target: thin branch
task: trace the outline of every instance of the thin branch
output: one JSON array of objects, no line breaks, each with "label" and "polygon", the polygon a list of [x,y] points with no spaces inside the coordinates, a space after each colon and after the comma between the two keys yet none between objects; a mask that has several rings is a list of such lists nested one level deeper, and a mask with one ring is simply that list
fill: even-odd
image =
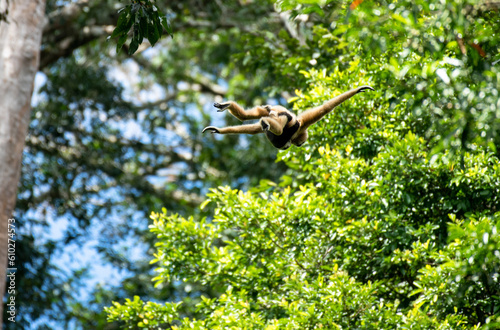
[{"label": "thin branch", "polygon": [[178,93],[177,92],[173,92],[168,94],[163,98],[157,101],[144,103],[133,108],[137,111],[140,111],[148,109],[160,107],[160,108],[164,105],[173,100],[175,100],[178,95]]},{"label": "thin branch", "polygon": [[[94,40],[111,35],[119,15],[115,8],[105,5],[98,1],[80,0],[59,8],[49,13],[43,30],[42,48],[40,62],[40,70],[53,63],[60,58],[71,55],[74,50],[89,43]],[[84,26],[79,19],[82,16],[86,17]],[[93,15],[87,14],[91,11],[97,14]]]},{"label": "thin branch", "polygon": [[[181,79],[186,82],[194,84],[187,89],[193,90],[197,90],[201,92],[209,93],[215,95],[225,96],[227,93],[227,89],[216,83],[212,81],[208,78],[200,74],[196,75],[191,75],[188,73],[182,73]],[[130,56],[130,58],[137,62],[142,67],[152,71],[156,71],[160,70],[160,66],[156,67],[149,61],[145,59],[141,56]],[[201,88],[197,88],[196,84],[197,85]]]},{"label": "thin branch", "polygon": [[82,31],[73,33],[68,33],[66,38],[62,39],[53,46],[45,45],[41,52],[39,71],[58,60],[59,58],[69,56],[76,49],[87,44],[92,41],[112,33],[114,26],[93,26],[91,27],[85,27]]},{"label": "thin branch", "polygon": [[209,93],[216,95],[225,96],[227,93],[227,89],[218,84],[211,81],[207,77],[200,75],[192,76],[187,75],[183,75],[186,80],[198,85],[201,86],[201,90],[199,91]]},{"label": "thin branch", "polygon": [[74,21],[77,17],[83,13],[84,8],[89,6],[89,0],[81,0],[79,1],[70,3],[57,9],[53,11],[47,15],[47,19],[45,25],[43,29],[43,34],[48,34],[54,32],[52,31],[60,30],[64,27],[66,27],[71,24],[72,25]]},{"label": "thin branch", "polygon": [[[180,161],[188,162],[193,160],[187,155],[176,153],[172,150],[169,150],[169,160],[152,166],[142,167],[143,172],[141,178],[128,182],[133,185],[135,189],[141,190],[143,194],[155,195],[164,200],[169,200],[177,202],[183,202],[194,207],[200,204],[205,199],[202,196],[180,190],[176,190],[171,192],[166,192],[164,187],[156,187],[145,178],[151,175],[158,175],[158,170],[167,168],[173,164]],[[82,157],[80,152],[67,152],[71,149],[63,148],[59,146],[49,146],[32,135],[26,141],[27,148],[32,148],[47,153],[55,155],[63,159],[68,163],[79,162],[81,167],[89,171],[96,170],[112,177],[117,183],[121,180],[115,177],[117,172],[124,176],[126,182],[129,175],[122,167],[122,165],[115,162],[107,163],[101,163],[97,159],[90,157]],[[53,199],[62,198],[60,189],[56,186],[54,186],[46,192],[30,199],[30,203],[39,203],[48,199]],[[125,141],[124,146],[143,145],[143,150],[150,146],[153,151],[153,146],[146,145],[136,141]],[[100,190],[87,189],[87,191],[92,191],[96,193]],[[70,200],[72,196],[64,196],[64,199]]]}]

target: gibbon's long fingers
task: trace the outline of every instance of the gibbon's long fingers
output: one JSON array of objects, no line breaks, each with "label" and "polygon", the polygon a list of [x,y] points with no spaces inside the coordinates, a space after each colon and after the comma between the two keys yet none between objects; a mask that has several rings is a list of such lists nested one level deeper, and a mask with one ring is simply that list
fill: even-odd
[{"label": "gibbon's long fingers", "polygon": [[217,108],[218,108],[217,112],[222,112],[228,108],[231,104],[230,102],[222,103],[217,103],[217,102],[212,105]]},{"label": "gibbon's long fingers", "polygon": [[367,90],[371,90],[374,91],[375,89],[370,86],[360,86],[362,87],[358,87],[358,92],[363,92]]},{"label": "gibbon's long fingers", "polygon": [[256,134],[264,132],[259,122],[255,124],[233,126],[218,128],[212,126],[206,127],[203,131],[203,132],[208,131],[213,133],[224,134]]},{"label": "gibbon's long fingers", "polygon": [[358,93],[367,90],[375,90],[369,86],[362,86],[346,92],[328,101],[324,104],[315,108],[306,111],[300,114],[297,119],[301,122],[301,131],[305,130],[308,127],[318,121],[337,106]]},{"label": "gibbon's long fingers", "polygon": [[209,127],[204,128],[202,132],[203,133],[207,131],[211,133],[220,133],[219,129],[215,127],[211,126],[207,126]]},{"label": "gibbon's long fingers", "polygon": [[257,119],[264,117],[269,115],[270,110],[266,107],[258,106],[248,110],[245,110],[234,101],[229,101],[224,103],[214,103],[215,107],[219,108],[218,112],[224,111],[224,110],[228,109],[231,114],[238,119],[242,121],[246,120]]}]

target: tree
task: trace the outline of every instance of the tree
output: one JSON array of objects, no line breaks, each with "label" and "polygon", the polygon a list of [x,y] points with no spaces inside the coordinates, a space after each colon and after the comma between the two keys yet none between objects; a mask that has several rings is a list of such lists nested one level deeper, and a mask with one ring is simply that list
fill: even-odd
[{"label": "tree", "polygon": [[[21,157],[30,116],[30,104],[34,78],[38,66],[45,1],[13,1],[1,0],[0,5],[0,12],[5,14],[0,22],[0,49],[2,56],[0,63],[0,84],[4,88],[0,102],[0,161],[0,278],[6,279],[6,271],[8,246],[15,246],[15,239],[9,240],[8,233],[18,225],[10,220],[14,210],[18,183],[21,167]],[[1,280],[0,285],[0,296],[3,297],[5,292],[5,281]],[[9,268],[16,268],[19,264],[14,261],[9,263]],[[9,292],[10,297],[15,297],[15,293]],[[3,315],[3,303],[0,310]],[[13,286],[13,290],[19,289]]]},{"label": "tree", "polygon": [[[499,283],[500,171],[498,131],[499,124],[498,35],[499,13],[495,3],[479,4],[471,1],[403,2],[381,6],[375,3],[356,2],[349,8],[332,2],[321,8],[315,1],[301,6],[295,1],[282,1],[281,5],[311,25],[303,45],[283,34],[248,41],[244,51],[248,65],[265,68],[270,76],[287,87],[300,83],[304,86],[292,100],[297,111],[319,104],[350,86],[373,85],[378,92],[351,99],[313,128],[307,146],[280,152],[277,156],[293,170],[276,182],[263,182],[248,191],[226,187],[212,189],[204,206],[214,205],[215,209],[210,217],[197,216],[185,217],[164,211],[152,213],[152,232],[157,235],[155,259],[158,289],[177,281],[210,287],[214,292],[200,296],[196,308],[198,314],[185,319],[182,299],[158,303],[136,297],[115,303],[106,309],[110,321],[118,321],[122,327],[171,327],[183,329],[253,328],[257,329],[336,328],[405,328],[444,329],[475,328],[495,329],[500,326]],[[298,46],[293,50],[270,46],[269,40]]]},{"label": "tree", "polygon": [[[43,324],[50,321],[67,328],[77,324],[100,327],[103,321],[102,306],[115,299],[137,294],[158,299],[188,293],[174,285],[159,292],[151,286],[152,268],[148,258],[132,261],[127,254],[131,247],[141,247],[141,256],[152,250],[152,235],[146,233],[149,210],[164,206],[183,214],[200,212],[198,206],[209,186],[232,184],[243,188],[258,184],[261,179],[277,179],[286,169],[283,164],[274,164],[276,151],[261,139],[253,139],[254,150],[247,151],[248,140],[243,138],[216,139],[199,134],[215,112],[206,105],[219,98],[233,98],[249,105],[267,102],[271,94],[266,88],[272,82],[248,69],[235,67],[233,54],[239,53],[242,32],[258,31],[264,25],[277,32],[284,25],[275,11],[271,23],[261,14],[266,10],[274,10],[269,2],[241,4],[237,1],[224,3],[222,7],[197,1],[171,2],[163,11],[179,18],[172,21],[176,38],[162,39],[156,47],[147,51],[143,44],[132,58],[124,52],[116,54],[116,43],[107,41],[119,16],[114,1],[83,1],[63,3],[50,1],[47,5],[48,24],[44,28],[40,67],[43,83],[37,95],[27,139],[16,212],[21,223],[18,255],[26,271],[19,275],[23,290],[19,293],[20,324]],[[85,264],[78,269],[68,269],[55,262],[63,252],[86,244],[96,238],[97,250],[106,263],[126,274],[122,290],[106,284],[88,290],[85,280],[90,276]],[[159,98],[152,100],[142,97],[143,91],[159,91]],[[140,135],[127,135],[125,125],[139,127]],[[82,301],[80,295],[82,288],[91,293],[92,301]],[[65,227],[60,235],[53,236],[53,222]],[[274,93],[272,102],[283,102],[282,96]],[[139,67],[139,75],[127,73]],[[227,12],[233,13],[231,21],[225,16]],[[127,74],[125,79],[116,72]],[[90,233],[98,227],[96,235]]]}]

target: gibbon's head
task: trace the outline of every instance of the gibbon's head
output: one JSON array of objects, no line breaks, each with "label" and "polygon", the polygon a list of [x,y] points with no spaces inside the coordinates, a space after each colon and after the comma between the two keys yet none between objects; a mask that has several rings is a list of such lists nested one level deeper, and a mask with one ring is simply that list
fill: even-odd
[{"label": "gibbon's head", "polygon": [[308,139],[308,135],[307,131],[304,131],[296,137],[291,141],[292,143],[293,144],[298,147],[302,146],[307,140]]}]

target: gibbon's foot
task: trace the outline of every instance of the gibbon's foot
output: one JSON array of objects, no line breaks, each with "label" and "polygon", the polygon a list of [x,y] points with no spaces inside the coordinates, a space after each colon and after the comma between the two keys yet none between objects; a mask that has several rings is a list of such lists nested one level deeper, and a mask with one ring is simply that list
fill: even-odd
[{"label": "gibbon's foot", "polygon": [[363,92],[367,90],[371,90],[374,91],[374,88],[373,88],[369,86],[363,86],[359,88],[358,92]]},{"label": "gibbon's foot", "polygon": [[266,132],[267,131],[271,128],[270,127],[269,123],[268,123],[263,119],[261,119],[260,123],[263,130],[264,131]]},{"label": "gibbon's foot", "polygon": [[213,104],[214,106],[214,107],[218,108],[217,112],[222,112],[228,108],[231,104],[230,102],[222,103],[217,103],[217,102]]},{"label": "gibbon's foot", "polygon": [[202,132],[203,133],[207,131],[213,133],[219,133],[220,135],[220,132],[218,128],[211,126],[207,126],[209,127],[204,128]]}]

